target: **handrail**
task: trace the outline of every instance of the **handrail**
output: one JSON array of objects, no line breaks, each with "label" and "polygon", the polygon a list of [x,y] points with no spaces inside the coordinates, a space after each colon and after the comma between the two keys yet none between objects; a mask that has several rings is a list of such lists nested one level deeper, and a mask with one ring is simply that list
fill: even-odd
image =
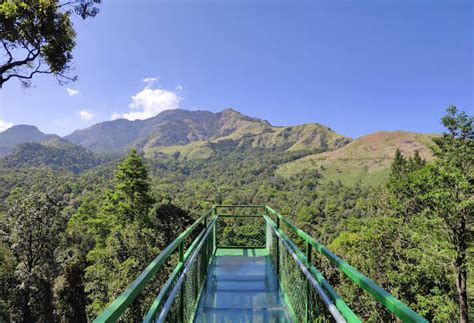
[{"label": "handrail", "polygon": [[172,286],[176,278],[180,274],[181,270],[193,251],[196,246],[201,240],[205,233],[205,230],[202,230],[198,236],[193,242],[189,248],[184,255],[183,261],[179,262],[173,271],[169,278],[163,286],[158,294],[144,319],[144,322],[152,322],[155,318],[164,296],[165,296],[168,291]]},{"label": "handrail", "polygon": [[216,210],[216,212],[218,208],[262,208],[264,209],[268,206],[264,205],[232,205],[218,204],[220,205],[215,205],[214,207]]},{"label": "handrail", "polygon": [[264,215],[263,214],[251,215],[252,214],[247,215],[243,214],[218,214],[218,217],[223,218],[260,218]]},{"label": "handrail", "polygon": [[[341,297],[340,297],[329,283],[317,269],[310,263],[308,261],[305,255],[301,251],[281,229],[279,229],[280,234],[288,241],[290,246],[298,257],[305,265],[316,279],[322,286],[329,295],[334,302],[336,306],[341,312],[348,321],[353,323],[357,322],[361,322],[357,316],[349,307]],[[264,216],[265,220],[272,226],[278,227],[273,220],[269,216]]]},{"label": "handrail", "polygon": [[159,270],[169,257],[192,232],[202,222],[216,209],[214,207],[197,220],[187,229],[182,233],[168,246],[156,257],[134,281],[128,286],[126,290],[111,303],[93,322],[97,323],[108,322],[115,322],[125,311],[130,304],[131,304],[144,288],[147,283],[154,277],[155,273]]},{"label": "handrail", "polygon": [[302,259],[295,253],[296,250],[289,244],[290,240],[288,238],[277,226],[268,216],[263,216],[269,225],[283,245],[287,250],[295,261],[300,269],[308,280],[312,286],[320,296],[323,302],[330,312],[336,322],[341,323],[347,323],[344,317],[339,310],[334,304],[332,299],[328,296],[326,292],[317,281],[308,268],[307,264],[303,263]]},{"label": "handrail", "polygon": [[182,284],[187,273],[192,264],[195,260],[199,252],[202,248],[208,236],[212,230],[216,220],[215,217],[205,230],[204,236],[203,236],[195,250],[192,253],[191,257],[187,263],[184,269],[181,273],[179,278],[176,284],[173,288],[165,303],[162,311],[156,321],[159,323],[165,322],[167,314],[171,308],[172,304],[177,293]]},{"label": "handrail", "polygon": [[388,310],[404,321],[407,322],[428,322],[428,321],[393,296],[357,270],[314,239],[305,232],[295,226],[287,220],[281,215],[270,207],[266,206],[267,211],[278,218],[286,224],[292,231],[296,233],[307,242],[313,246],[322,254],[327,258],[349,278],[358,286],[370,293],[376,299]]}]

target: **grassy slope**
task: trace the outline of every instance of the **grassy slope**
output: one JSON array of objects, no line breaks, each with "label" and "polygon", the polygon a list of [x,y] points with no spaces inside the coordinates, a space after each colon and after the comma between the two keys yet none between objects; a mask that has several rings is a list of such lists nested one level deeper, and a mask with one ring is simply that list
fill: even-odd
[{"label": "grassy slope", "polygon": [[430,149],[432,135],[398,131],[393,132],[378,132],[367,135],[357,139],[345,146],[339,149],[319,154],[314,154],[292,162],[284,164],[278,168],[277,173],[284,177],[288,177],[307,169],[318,169],[323,175],[325,180],[341,180],[343,183],[351,185],[360,180],[363,184],[368,185],[382,183],[388,174],[389,167],[394,155],[396,149],[399,148],[405,156],[412,156],[417,150],[423,158],[429,160],[433,158]]},{"label": "grassy slope", "polygon": [[172,155],[178,153],[180,158],[197,159],[204,159],[209,157],[213,155],[214,151],[208,145],[208,141],[198,141],[185,145],[177,145],[173,146],[157,147],[145,149],[145,155],[147,158],[151,158],[155,157],[158,153],[163,153],[168,155]]},{"label": "grassy slope", "polygon": [[322,125],[316,124],[302,124],[304,125],[281,127],[272,127],[272,132],[266,133],[256,136],[252,144],[253,147],[266,148],[271,148],[277,146],[283,146],[288,145],[287,151],[293,151],[319,149],[329,150],[341,147],[349,142],[351,140],[334,132],[330,129]]},{"label": "grassy slope", "polygon": [[327,127],[317,124],[308,124],[295,126],[281,127],[270,126],[259,121],[259,122],[244,120],[234,120],[225,126],[222,135],[216,137],[209,141],[199,141],[184,145],[179,145],[163,147],[156,147],[145,150],[147,157],[152,157],[157,153],[173,154],[179,153],[181,158],[195,159],[198,158],[207,158],[214,154],[213,148],[209,147],[208,143],[217,143],[224,140],[229,140],[238,141],[245,140],[251,142],[251,147],[269,149],[283,147],[285,151],[318,150],[331,150],[342,146],[350,142],[350,139],[337,134]]}]

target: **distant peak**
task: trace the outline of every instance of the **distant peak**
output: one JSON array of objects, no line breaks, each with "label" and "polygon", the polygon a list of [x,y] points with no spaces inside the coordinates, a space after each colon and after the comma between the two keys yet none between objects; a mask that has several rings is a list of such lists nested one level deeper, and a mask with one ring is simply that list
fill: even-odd
[{"label": "distant peak", "polygon": [[224,109],[223,109],[221,113],[226,114],[233,114],[242,115],[241,113],[236,110],[232,108],[226,108]]},{"label": "distant peak", "polygon": [[258,122],[264,124],[268,126],[272,125],[266,120],[254,117],[250,117],[246,115],[245,115],[238,111],[232,108],[226,108],[220,112],[221,117],[225,119],[230,119],[234,118],[252,122]]},{"label": "distant peak", "polygon": [[5,130],[3,133],[8,133],[25,132],[38,133],[42,133],[36,126],[32,125],[15,125]]},{"label": "distant peak", "polygon": [[15,125],[10,128],[11,129],[29,129],[36,130],[40,131],[39,130],[36,126],[32,125],[21,124],[19,125]]}]

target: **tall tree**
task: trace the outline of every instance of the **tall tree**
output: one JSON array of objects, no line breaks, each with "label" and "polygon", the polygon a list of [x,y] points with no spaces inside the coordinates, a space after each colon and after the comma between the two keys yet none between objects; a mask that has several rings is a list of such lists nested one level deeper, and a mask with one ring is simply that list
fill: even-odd
[{"label": "tall tree", "polygon": [[391,171],[390,175],[393,177],[399,177],[406,171],[407,163],[406,159],[404,157],[399,149],[397,147],[395,154],[394,159],[391,166]]},{"label": "tall tree", "polygon": [[62,204],[53,197],[45,193],[33,193],[19,199],[9,211],[2,225],[7,234],[7,242],[17,263],[14,274],[14,278],[16,282],[15,287],[12,293],[11,305],[13,309],[12,318],[15,321],[29,322],[36,321],[54,322],[54,312],[52,288],[58,265],[55,258],[55,253],[59,245],[61,234],[64,230],[66,225],[66,220],[61,214]]},{"label": "tall tree", "polygon": [[456,283],[460,312],[460,322],[468,322],[467,270],[468,261],[467,250],[472,236],[469,232],[474,213],[474,117],[468,115],[464,112],[459,112],[455,106],[450,106],[441,121],[448,131],[444,133],[442,137],[434,139],[436,145],[434,152],[437,158],[436,167],[433,171],[438,180],[433,181],[432,191],[426,196],[426,200],[433,211],[444,219],[450,240],[454,247],[456,254],[454,264],[456,275]]},{"label": "tall tree", "polygon": [[[78,216],[83,215],[85,222],[97,227],[87,231],[99,234],[95,248],[88,253],[87,259],[92,265],[86,268],[87,289],[91,303],[88,307],[88,315],[94,317],[131,282],[146,265],[150,261],[158,254],[163,240],[163,234],[151,228],[147,227],[150,223],[148,214],[154,202],[151,196],[148,172],[144,162],[134,148],[127,157],[118,166],[116,174],[114,187],[109,191],[105,193],[104,203],[95,217],[90,217],[89,207],[84,207]],[[123,316],[131,321],[136,321],[143,317],[143,298],[139,298],[131,305],[131,309]],[[79,219],[75,219],[76,224]]]},{"label": "tall tree", "polygon": [[146,167],[142,159],[137,152],[136,149],[132,149],[130,153],[118,166],[118,170],[115,177],[116,184],[110,196],[110,204],[106,207],[108,212],[112,212],[119,216],[119,221],[133,222],[134,220],[145,222],[149,211],[155,200],[150,196],[150,186],[148,172]]},{"label": "tall tree", "polygon": [[[346,223],[347,231],[342,233],[330,246],[390,291],[431,320],[440,321],[452,321],[458,312],[460,323],[468,322],[467,274],[468,259],[467,250],[472,241],[472,225],[474,198],[474,149],[473,118],[451,105],[442,121],[447,130],[441,137],[435,139],[434,153],[437,160],[428,164],[417,155],[407,159],[398,150],[395,156],[390,176],[385,189],[373,194],[373,201],[368,200],[365,217],[360,219],[352,219]],[[356,302],[362,299],[351,291],[348,298],[356,296]]]},{"label": "tall tree", "polygon": [[467,271],[468,260],[467,251],[471,238],[470,225],[472,221],[474,208],[474,132],[473,128],[474,118],[463,112],[459,112],[455,106],[450,106],[447,110],[447,114],[442,118],[442,122],[447,130],[442,137],[434,138],[435,146],[433,150],[436,157],[435,163],[424,166],[424,163],[413,159],[407,164],[415,166],[407,169],[400,177],[389,180],[388,186],[394,196],[394,207],[402,211],[402,216],[406,217],[423,212],[430,216],[437,217],[442,220],[444,229],[454,254],[453,265],[456,276],[456,285],[460,315],[460,323],[468,322]]},{"label": "tall tree", "polygon": [[56,277],[54,286],[55,308],[58,320],[62,322],[87,322],[86,308],[87,302],[87,297],[85,291],[85,270],[87,263],[86,256],[93,246],[94,241],[90,236],[75,228],[70,228],[63,236],[60,246],[60,250],[57,254],[56,258],[60,265],[59,275]]},{"label": "tall tree", "polygon": [[76,34],[70,17],[75,15],[83,19],[95,16],[98,12],[97,4],[101,0],[59,0],[25,1],[5,0],[0,3],[0,39],[4,60],[0,62],[0,88],[9,80],[15,78],[20,80],[27,87],[35,74],[54,74],[59,82],[77,79],[76,77],[68,75],[70,64],[73,58],[72,51],[75,46],[75,38]]}]

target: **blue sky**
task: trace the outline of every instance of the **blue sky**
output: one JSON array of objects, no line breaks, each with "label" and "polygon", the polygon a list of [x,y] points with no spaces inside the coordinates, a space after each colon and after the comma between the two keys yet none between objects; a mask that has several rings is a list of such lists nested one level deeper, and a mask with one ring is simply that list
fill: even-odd
[{"label": "blue sky", "polygon": [[167,108],[200,109],[218,111],[230,106],[245,114],[266,119],[276,125],[284,125],[317,122],[327,125],[341,134],[356,137],[378,130],[405,130],[423,132],[438,132],[442,130],[439,120],[448,104],[453,103],[472,114],[473,108],[473,3],[469,1],[291,1],[128,1],[104,0],[99,15],[94,19],[75,22],[78,33],[74,67],[79,81],[60,87],[53,77],[40,75],[34,81],[35,88],[23,89],[17,81],[8,82],[0,92],[0,124],[35,124],[44,132],[63,135],[113,117],[145,118]]}]

